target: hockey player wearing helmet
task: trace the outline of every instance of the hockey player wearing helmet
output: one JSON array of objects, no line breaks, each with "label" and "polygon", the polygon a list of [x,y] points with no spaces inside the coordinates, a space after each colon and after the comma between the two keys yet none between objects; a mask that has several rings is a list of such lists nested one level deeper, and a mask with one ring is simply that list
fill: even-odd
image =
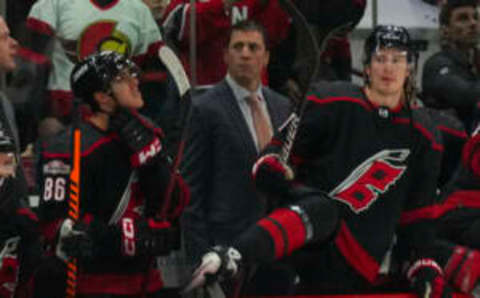
[{"label": "hockey player wearing helmet", "polygon": [[[307,106],[301,120],[288,165],[281,162],[277,154],[285,136],[280,132],[257,161],[253,174],[258,187],[273,197],[280,197],[295,185],[302,184],[328,192],[337,206],[339,215],[337,229],[329,238],[312,243],[291,256],[300,277],[298,293],[375,291],[387,275],[392,273],[390,251],[394,243],[402,247],[402,254],[393,260],[409,263],[408,268],[401,273],[409,280],[413,289],[422,297],[450,297],[451,292],[444,279],[442,267],[434,254],[434,242],[435,192],[442,148],[437,138],[438,134],[431,122],[422,110],[412,109],[409,103],[414,97],[412,86],[415,56],[407,30],[403,26],[376,26],[366,40],[364,50],[364,69],[366,80],[365,86],[361,87],[346,82],[318,83],[307,96]],[[284,174],[294,172],[294,177]]]},{"label": "hockey player wearing helmet", "polygon": [[[175,176],[176,190],[172,198],[172,211],[167,218],[157,220],[156,215],[165,199],[164,194],[168,183],[172,176],[168,157],[162,144],[163,132],[136,111],[143,105],[142,96],[138,89],[138,70],[134,63],[120,54],[112,52],[102,52],[88,57],[74,67],[71,76],[71,84],[74,94],[92,106],[93,115],[81,123],[82,141],[80,207],[81,220],[75,224],[67,219],[68,177],[70,169],[70,130],[44,143],[40,155],[42,195],[40,205],[40,212],[44,235],[54,255],[41,269],[36,287],[38,297],[59,297],[64,295],[64,265],[60,260],[75,256],[79,261],[79,271],[77,289],[78,297],[138,297],[144,290],[151,298],[160,295],[163,283],[159,269],[150,262],[151,257],[168,254],[171,250],[179,247],[178,230],[173,226],[182,208],[182,199],[187,197],[180,176]],[[52,287],[51,277],[56,267],[57,283]],[[42,278],[51,280],[46,287]]]},{"label": "hockey player wearing helmet", "polygon": [[472,129],[473,112],[480,97],[480,82],[479,78],[480,64],[480,57],[477,46],[480,35],[480,26],[478,14],[478,0],[447,0],[441,7],[439,18],[442,47],[440,51],[428,58],[424,65],[422,83],[422,87],[426,100],[426,104],[439,109],[452,109],[454,113],[463,123],[467,132]]}]

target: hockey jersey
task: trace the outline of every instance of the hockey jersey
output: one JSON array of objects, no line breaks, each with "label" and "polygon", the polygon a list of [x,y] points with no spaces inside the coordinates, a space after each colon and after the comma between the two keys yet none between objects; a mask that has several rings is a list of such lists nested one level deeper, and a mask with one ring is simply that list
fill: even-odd
[{"label": "hockey jersey", "polygon": [[[69,113],[71,109],[71,100],[74,96],[71,92],[69,78],[74,64],[85,57],[99,50],[113,50],[127,55],[140,65],[148,55],[155,55],[162,38],[158,27],[148,7],[140,0],[112,0],[108,6],[101,6],[95,1],[73,0],[40,0],[34,4],[27,18],[27,26],[31,31],[54,38],[54,43],[51,58],[53,66],[48,83],[49,98],[55,112],[64,115]],[[26,45],[37,51],[35,44]]]},{"label": "hockey jersey", "polygon": [[[133,170],[129,160],[130,153],[127,146],[122,143],[116,133],[106,133],[87,122],[81,124],[82,140],[80,188],[80,204],[81,218],[93,218],[107,224],[120,226],[125,217],[134,222],[147,216],[153,216],[152,212],[158,210],[168,180],[153,169],[164,164],[156,164],[153,168]],[[48,141],[42,144],[39,166],[42,193],[40,202],[39,215],[44,236],[51,249],[55,248],[58,229],[67,215],[67,204],[71,155],[71,129]],[[79,264],[78,293],[104,293],[122,295],[131,295],[140,293],[145,281],[146,271],[149,264],[148,292],[155,291],[163,287],[160,271],[145,257],[120,257],[112,253],[112,256],[81,263]]]},{"label": "hockey jersey", "polygon": [[361,88],[348,83],[336,83],[329,85],[318,84],[307,97],[308,103],[302,118],[292,154],[292,162],[297,169],[297,179],[308,185],[328,192],[341,206],[341,222],[333,244],[349,265],[358,273],[371,283],[375,283],[379,275],[382,262],[397,235],[418,258],[429,257],[428,243],[433,243],[432,220],[435,216],[434,200],[441,155],[443,148],[438,138],[438,134],[427,115],[422,110],[413,110],[400,106],[395,109],[376,106],[369,101]]},{"label": "hockey jersey", "polygon": [[[281,8],[278,1],[266,1],[267,5],[261,3],[265,1],[247,0],[235,1],[230,11],[225,11],[223,0],[208,0],[196,2],[196,18],[197,38],[196,49],[197,53],[196,70],[197,83],[199,87],[209,87],[221,81],[226,74],[226,66],[223,60],[223,50],[227,44],[230,25],[246,19],[256,20],[266,28],[268,38],[270,42],[267,48],[274,46],[287,36],[289,28],[289,17]],[[190,6],[189,1],[181,0],[174,0],[167,7],[162,25],[165,29],[166,36],[178,46],[180,58],[189,76],[191,77],[191,70],[189,54],[190,34]]]}]

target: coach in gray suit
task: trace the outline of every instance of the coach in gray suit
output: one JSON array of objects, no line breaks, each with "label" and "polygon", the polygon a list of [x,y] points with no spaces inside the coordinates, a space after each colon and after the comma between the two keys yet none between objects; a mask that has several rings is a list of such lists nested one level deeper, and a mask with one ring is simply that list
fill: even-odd
[{"label": "coach in gray suit", "polygon": [[262,71],[268,63],[269,53],[266,47],[266,40],[264,28],[250,20],[233,25],[224,56],[228,69],[226,78],[204,94],[193,100],[193,114],[189,141],[184,157],[183,174],[191,190],[191,200],[185,211],[182,219],[187,251],[196,261],[210,247],[217,244],[228,244],[266,211],[264,199],[257,193],[251,178],[251,170],[258,153],[264,144],[262,129],[258,127],[258,120],[255,115],[256,111],[247,98],[255,97],[260,101],[257,107],[265,117],[264,126],[270,126],[271,131],[277,129],[290,113],[290,104],[288,99],[263,86],[261,82]]}]

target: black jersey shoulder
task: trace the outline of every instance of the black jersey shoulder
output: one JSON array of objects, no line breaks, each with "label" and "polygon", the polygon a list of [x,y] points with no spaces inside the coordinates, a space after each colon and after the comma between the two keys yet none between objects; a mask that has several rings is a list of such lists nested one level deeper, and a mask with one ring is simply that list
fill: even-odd
[{"label": "black jersey shoulder", "polygon": [[349,82],[337,81],[333,82],[318,82],[312,87],[311,91],[307,96],[307,100],[314,104],[320,105],[343,104],[351,104],[360,106],[368,110],[371,110],[371,106],[368,102],[361,87],[356,85]]},{"label": "black jersey shoulder", "polygon": [[426,109],[422,108],[412,109],[411,114],[412,112],[413,126],[418,133],[431,144],[432,149],[440,151],[443,151],[442,139],[439,131],[434,120],[430,114]]},{"label": "black jersey shoulder", "polygon": [[[92,152],[96,149],[100,147],[101,144],[109,143],[116,138],[116,135],[110,134],[106,134],[95,128],[90,124],[85,122],[80,124],[81,138],[82,155],[87,155]],[[71,127],[69,127],[58,135],[44,142],[42,145],[43,154],[57,154],[61,157],[60,155],[66,155],[63,157],[68,157],[71,155],[72,145],[72,131]]]}]

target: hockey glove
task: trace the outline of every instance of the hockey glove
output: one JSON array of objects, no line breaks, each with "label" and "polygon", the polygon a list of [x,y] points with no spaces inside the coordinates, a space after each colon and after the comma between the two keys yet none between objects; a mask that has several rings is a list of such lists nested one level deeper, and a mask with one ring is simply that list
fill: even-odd
[{"label": "hockey glove", "polygon": [[179,246],[179,233],[177,229],[171,227],[168,222],[159,222],[152,219],[144,220],[135,223],[131,218],[124,218],[121,222],[122,226],[121,241],[121,249],[122,255],[129,256],[153,256],[168,255],[173,249],[177,249]]},{"label": "hockey glove", "polygon": [[67,218],[61,225],[59,233],[59,237],[56,248],[56,255],[61,259],[67,262],[69,257],[72,257],[84,259],[88,259],[93,257],[95,253],[93,240],[90,235],[86,224],[80,223],[74,224],[73,220]]},{"label": "hockey glove", "polygon": [[448,298],[453,297],[453,292],[444,278],[442,269],[433,259],[420,259],[413,264],[409,269],[407,273],[407,277],[419,297],[424,298]]},{"label": "hockey glove", "polygon": [[0,252],[0,297],[5,298],[10,298],[14,297],[14,293],[17,285],[19,266],[17,255],[18,255],[18,247],[20,240],[20,236],[9,238],[4,240]]},{"label": "hockey glove", "polygon": [[229,247],[215,246],[211,251],[203,255],[201,263],[195,270],[189,284],[185,287],[184,292],[188,292],[202,286],[211,284],[218,280],[220,282],[235,276],[239,270],[241,259],[240,253],[234,247]]},{"label": "hockey glove", "polygon": [[480,252],[460,246],[456,246],[453,253],[445,267],[445,274],[446,278],[455,288],[464,293],[470,294],[472,291],[478,284],[480,277]]},{"label": "hockey glove", "polygon": [[276,196],[278,195],[282,196],[283,194],[287,193],[291,185],[294,175],[292,169],[285,163],[280,160],[280,156],[274,153],[270,153],[260,157],[253,166],[252,173],[256,186],[260,189],[268,193]]},{"label": "hockey glove", "polygon": [[162,153],[162,144],[160,140],[163,135],[162,131],[158,128],[156,128],[135,110],[128,110],[124,108],[119,108],[110,120],[109,130],[116,131],[132,152],[133,152],[130,158],[130,161],[133,167],[138,167],[149,164],[158,156]]},{"label": "hockey glove", "polygon": [[135,221],[131,218],[123,218],[119,226],[115,225],[108,225],[97,220],[92,220],[90,224],[80,222],[75,224],[69,219],[65,220],[62,225],[56,250],[57,256],[66,261],[70,257],[74,257],[82,259],[89,259],[99,257],[124,256],[128,257],[143,256],[156,256],[169,254],[171,250],[179,248],[179,233],[177,229],[171,228],[169,222],[157,222],[152,219],[146,220]]}]

